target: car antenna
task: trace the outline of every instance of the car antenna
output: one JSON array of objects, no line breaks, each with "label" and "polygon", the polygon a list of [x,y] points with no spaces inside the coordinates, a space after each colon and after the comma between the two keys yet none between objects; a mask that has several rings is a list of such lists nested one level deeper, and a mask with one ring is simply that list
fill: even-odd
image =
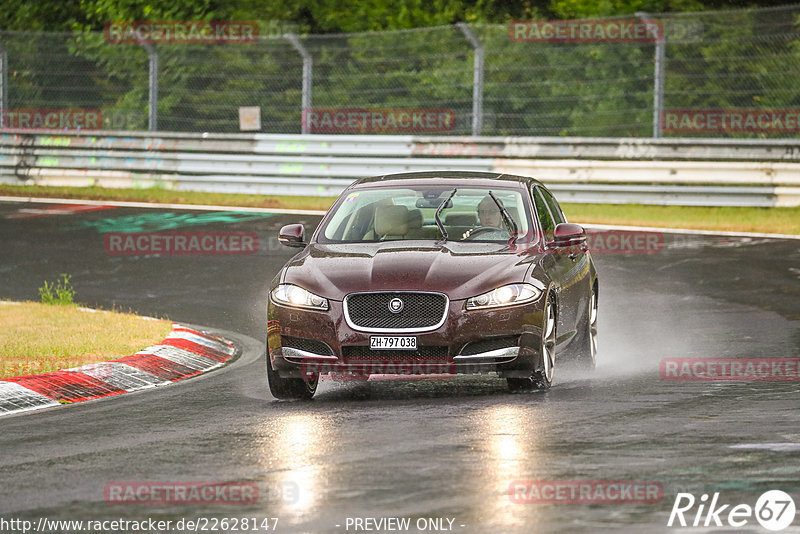
[{"label": "car antenna", "polygon": [[441,213],[449,201],[450,201],[457,191],[455,187],[451,194],[440,204],[435,213],[435,221],[441,232],[445,242],[448,238],[448,234],[440,218]]},{"label": "car antenna", "polygon": [[518,228],[515,222],[508,212],[504,206],[495,196],[491,190],[488,193],[500,210],[501,214],[502,214],[506,221],[512,229],[512,234],[509,240],[510,245],[516,242],[518,232]]}]

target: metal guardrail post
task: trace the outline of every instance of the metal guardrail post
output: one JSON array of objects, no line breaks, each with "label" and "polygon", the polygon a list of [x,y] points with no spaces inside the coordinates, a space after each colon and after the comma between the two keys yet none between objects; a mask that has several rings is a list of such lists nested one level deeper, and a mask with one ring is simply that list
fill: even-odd
[{"label": "metal guardrail post", "polygon": [[656,42],[654,84],[655,88],[654,103],[654,130],[653,137],[658,138],[662,137],[662,124],[661,117],[663,113],[664,87],[665,75],[664,71],[665,59],[665,37]]},{"label": "metal guardrail post", "polygon": [[312,101],[312,79],[313,59],[311,54],[302,44],[296,34],[287,32],[284,36],[298,52],[303,57],[302,92],[301,106],[302,110],[301,131],[304,134],[309,133],[309,129],[306,118],[306,113],[311,109]]},{"label": "metal guardrail post", "polygon": [[[658,138],[662,137],[662,130],[661,117],[663,113],[664,83],[665,45],[666,37],[661,25],[658,37],[655,42],[654,63],[653,115],[653,138]],[[639,17],[644,23],[652,22],[647,12],[636,12],[635,15]]]},{"label": "metal guardrail post", "polygon": [[157,124],[158,115],[157,111],[158,99],[158,54],[154,46],[149,43],[141,43],[149,55],[149,72],[148,121],[148,131],[155,131],[158,129]]},{"label": "metal guardrail post", "polygon": [[8,70],[8,58],[6,50],[0,44],[0,128],[5,127],[5,119],[8,108],[8,78],[7,74]]},{"label": "metal guardrail post", "polygon": [[472,136],[478,136],[481,134],[483,118],[483,111],[482,107],[483,95],[484,59],[484,48],[480,39],[476,36],[467,23],[459,22],[457,25],[462,32],[472,45],[474,50],[473,94]]}]

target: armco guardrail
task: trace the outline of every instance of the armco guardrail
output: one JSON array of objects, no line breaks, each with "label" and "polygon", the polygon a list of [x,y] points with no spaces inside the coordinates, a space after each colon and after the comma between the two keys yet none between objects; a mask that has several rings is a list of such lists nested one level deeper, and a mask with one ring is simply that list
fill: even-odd
[{"label": "armco guardrail", "polygon": [[418,170],[472,170],[521,174],[538,177],[566,201],[725,206],[800,206],[800,140],[536,138],[498,138],[338,135],[203,134],[107,132],[42,132],[6,131],[0,134],[0,181],[7,183],[32,183],[44,185],[100,185],[110,187],[136,187],[159,186],[173,189],[308,195],[336,195],[352,181],[363,176]]},{"label": "armco guardrail", "polygon": [[800,162],[800,140],[773,140],[694,138],[603,138],[573,137],[521,137],[499,138],[485,137],[481,138],[467,137],[417,137],[413,138],[415,146],[412,152],[416,155],[492,157],[507,158],[626,160],[758,161]]}]

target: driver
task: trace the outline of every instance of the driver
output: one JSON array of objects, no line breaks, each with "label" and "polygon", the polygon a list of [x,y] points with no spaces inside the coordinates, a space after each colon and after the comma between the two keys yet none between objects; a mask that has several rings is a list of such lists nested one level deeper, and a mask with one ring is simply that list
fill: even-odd
[{"label": "driver", "polygon": [[[487,195],[479,202],[477,209],[480,225],[486,227],[494,227],[499,228],[503,227],[501,211],[497,204],[491,197]],[[501,200],[497,199],[501,206],[503,205]]]},{"label": "driver", "polygon": [[[479,226],[468,230],[463,234],[462,239],[467,239],[477,230],[481,228],[492,228],[503,229],[504,226],[500,209],[495,201],[491,197],[487,195],[478,203],[477,212],[479,220]],[[502,200],[498,199],[500,206],[503,206]]]}]

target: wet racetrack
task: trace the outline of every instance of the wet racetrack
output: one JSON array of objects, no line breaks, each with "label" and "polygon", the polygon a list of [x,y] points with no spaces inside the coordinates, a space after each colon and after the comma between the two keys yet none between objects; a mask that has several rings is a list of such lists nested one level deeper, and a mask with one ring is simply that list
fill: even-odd
[{"label": "wet racetrack", "polygon": [[[546,393],[508,394],[504,380],[488,376],[463,376],[440,380],[322,381],[313,402],[277,402],[269,396],[264,369],[265,303],[268,282],[295,250],[277,245],[277,229],[290,222],[304,222],[308,235],[319,217],[119,208],[64,215],[47,214],[43,204],[0,203],[0,299],[36,300],[42,282],[69,272],[80,303],[159,316],[219,331],[242,346],[242,357],[221,370],[165,388],[0,419],[0,515],[4,518],[93,519],[278,518],[277,532],[355,532],[347,518],[411,518],[412,533],[419,518],[433,518],[426,531],[487,532],[642,532],[691,531],[666,526],[677,492],[720,494],[725,503],[754,505],[759,495],[770,488],[787,491],[800,506],[800,381],[671,381],[660,378],[659,365],[664,358],[711,358],[800,357],[800,240],[665,234],[663,251],[650,254],[596,254],[600,291],[598,368],[591,377],[557,366],[553,388]],[[131,256],[108,254],[104,248],[104,231],[245,231],[259,234],[260,250],[255,255]],[[119,505],[104,501],[106,484],[133,481],[253,482],[259,489],[256,503],[233,505]],[[656,503],[519,503],[508,494],[510,486],[526,481],[644,481],[661,484],[664,496]],[[766,532],[751,519],[750,531]]]}]

